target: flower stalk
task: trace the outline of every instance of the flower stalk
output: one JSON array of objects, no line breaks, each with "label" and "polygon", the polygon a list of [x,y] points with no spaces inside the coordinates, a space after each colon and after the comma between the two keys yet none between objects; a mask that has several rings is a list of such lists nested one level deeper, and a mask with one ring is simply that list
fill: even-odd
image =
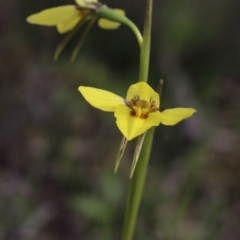
[{"label": "flower stalk", "polygon": [[140,59],[140,64],[139,81],[142,81],[147,82],[148,80],[149,66],[150,54],[151,40],[151,36],[152,16],[152,8],[153,0],[147,0],[147,6],[145,20],[144,25],[143,36],[143,40],[141,48]]},{"label": "flower stalk", "polygon": [[102,18],[106,18],[106,19],[120,23],[127,26],[132,30],[136,37],[139,45],[141,47],[143,40],[143,38],[139,30],[135,24],[129,19],[124,15],[119,14],[115,11],[112,9],[105,6],[103,6],[99,8],[97,12],[98,17]]},{"label": "flower stalk", "polygon": [[[127,203],[122,234],[122,240],[132,240],[136,223],[139,207],[142,196],[143,188],[144,184],[149,160],[151,151],[153,138],[154,134],[154,128],[147,131],[145,138],[136,168],[131,181],[128,192]],[[143,40],[141,48],[140,59],[140,64],[139,81],[143,81],[147,82],[148,78],[150,56],[151,36],[152,14],[152,10],[153,0],[147,0],[147,6],[144,26],[143,35]]]}]

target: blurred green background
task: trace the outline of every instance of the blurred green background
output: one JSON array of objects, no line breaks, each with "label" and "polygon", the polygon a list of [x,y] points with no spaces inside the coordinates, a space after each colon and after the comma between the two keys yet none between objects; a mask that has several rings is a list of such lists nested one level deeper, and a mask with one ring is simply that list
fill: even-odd
[{"label": "blurred green background", "polygon": [[[74,3],[66,0],[40,1],[21,0],[23,1],[0,1],[0,105],[0,239],[7,240],[101,240],[120,239],[129,180],[130,167],[136,140],[130,141],[117,174],[113,173],[116,156],[121,139],[121,135],[115,125],[115,120],[112,114],[102,112],[91,107],[77,91],[78,86],[85,85],[102,88],[124,96],[130,84],[137,82],[138,78],[139,50],[136,39],[130,30],[123,26],[116,31],[106,31],[99,29],[97,25],[92,29],[74,64],[69,62],[70,56],[78,37],[74,38],[64,51],[57,62],[52,61],[54,50],[63,37],[57,33],[56,29],[26,24],[25,18],[29,15],[50,7]],[[173,127],[160,126],[156,130],[154,142],[134,239],[145,240],[240,240],[240,150],[239,146],[240,112],[239,106],[240,98],[240,0],[188,0],[176,1],[154,0],[151,62],[149,82],[155,88],[160,78],[165,80],[162,98],[162,107],[169,108],[181,106],[197,108],[198,112],[191,118]],[[117,0],[105,0],[110,7],[125,9],[128,17],[142,30],[146,0],[121,1]]]}]

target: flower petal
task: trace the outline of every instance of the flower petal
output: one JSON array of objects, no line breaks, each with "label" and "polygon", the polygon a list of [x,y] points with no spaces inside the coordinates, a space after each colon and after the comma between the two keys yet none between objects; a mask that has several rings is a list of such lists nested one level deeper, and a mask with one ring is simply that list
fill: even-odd
[{"label": "flower petal", "polygon": [[92,106],[104,111],[113,112],[118,105],[124,105],[124,99],[117,95],[111,92],[95,88],[90,87],[86,87],[80,86],[78,89],[86,100],[92,105]]},{"label": "flower petal", "polygon": [[66,33],[67,32],[73,29],[81,19],[84,16],[81,16],[80,11],[77,16],[74,16],[73,14],[72,18],[69,18],[68,20],[57,25],[57,29],[60,34]]},{"label": "flower petal", "polygon": [[195,109],[191,108],[175,108],[173,109],[168,109],[161,112],[161,123],[165,125],[174,125],[181,121],[192,116],[196,111]]},{"label": "flower petal", "polygon": [[159,108],[160,103],[159,100],[159,94],[154,91],[146,82],[138,82],[138,83],[131,85],[128,90],[126,99],[129,101],[135,96],[140,96],[138,97],[142,100],[148,101],[149,102],[151,100],[155,102],[156,108]]},{"label": "flower petal", "polygon": [[75,1],[79,6],[83,6],[84,7],[88,1],[89,2],[92,3],[90,2],[95,2],[95,3],[99,1],[97,0],[75,0]]},{"label": "flower petal", "polygon": [[31,15],[26,19],[28,23],[35,24],[43,25],[48,26],[55,26],[61,23],[67,22],[70,20],[78,17],[78,12],[79,12],[74,5],[64,5],[66,6],[61,6],[47,9],[35,14]]},{"label": "flower petal", "polygon": [[162,117],[162,114],[158,111],[154,112],[153,112],[149,114],[147,119],[145,119],[147,125],[148,123],[149,127],[149,128],[153,126],[157,126],[160,125]]},{"label": "flower petal", "polygon": [[[104,18],[101,18],[98,22],[98,26],[103,29],[108,30],[113,30],[118,28],[118,26],[119,28],[121,24],[117,22],[112,21]],[[120,9],[114,9],[114,11],[122,15],[125,15],[125,11],[124,11]]]},{"label": "flower petal", "polygon": [[[160,121],[159,119],[157,121],[152,118],[144,119],[138,118],[131,115],[131,109],[124,105],[120,105],[115,108],[114,116],[117,118],[116,123],[119,129],[122,133],[127,139],[128,140],[130,140],[142,134],[146,131],[153,126],[159,125]],[[160,115],[157,114],[159,118]]]}]

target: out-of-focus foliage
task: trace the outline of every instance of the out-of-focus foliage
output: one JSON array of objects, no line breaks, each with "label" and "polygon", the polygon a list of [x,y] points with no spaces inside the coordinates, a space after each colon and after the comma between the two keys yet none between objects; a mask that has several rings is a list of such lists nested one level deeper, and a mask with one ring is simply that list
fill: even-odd
[{"label": "out-of-focus foliage", "polygon": [[[74,38],[63,54],[58,62],[53,62],[52,57],[55,47],[61,39],[54,28],[33,26],[26,23],[25,18],[32,13],[57,5],[72,4],[68,1],[35,1],[24,0],[18,3],[7,1],[0,1],[0,79],[1,83],[0,110],[0,239],[13,240],[32,240],[119,239],[123,220],[132,154],[136,141],[130,141],[117,175],[113,173],[114,164],[121,138],[112,115],[94,109],[86,103],[77,91],[78,85],[86,85],[103,88],[124,96],[129,85],[136,82],[138,78],[139,49],[135,38],[129,29],[122,27],[117,31],[109,32],[93,27],[74,65],[69,62],[70,54],[79,37]],[[161,101],[162,107],[193,107],[199,110],[194,117],[172,128],[161,126],[157,128],[142,202],[138,219],[135,239],[224,240],[240,240],[240,152],[239,145],[240,111],[239,107],[240,97],[240,53],[240,5],[238,0],[201,0],[168,1],[154,0],[154,11],[150,83],[154,88],[160,78],[164,78],[165,84]],[[130,1],[108,0],[108,6],[125,9],[127,14],[141,29],[143,24],[145,0],[134,0]]]}]

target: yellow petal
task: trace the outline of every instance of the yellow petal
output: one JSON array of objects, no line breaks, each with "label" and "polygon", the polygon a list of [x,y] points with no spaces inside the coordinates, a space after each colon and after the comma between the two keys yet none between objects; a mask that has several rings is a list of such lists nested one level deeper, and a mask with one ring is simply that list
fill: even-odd
[{"label": "yellow petal", "polygon": [[124,99],[117,95],[108,91],[103,90],[95,88],[90,87],[86,87],[80,86],[78,89],[86,100],[87,101],[92,105],[92,106],[104,111],[113,112],[118,105],[124,104]]},{"label": "yellow petal", "polygon": [[138,83],[131,85],[128,90],[126,99],[129,101],[135,96],[139,96],[140,99],[148,102],[151,100],[155,102],[156,109],[157,107],[158,109],[160,104],[159,99],[159,94],[154,91],[147,83],[143,82],[138,82]]},{"label": "yellow petal", "polygon": [[[113,30],[118,28],[118,26],[119,28],[121,24],[117,22],[112,21],[107,19],[101,18],[98,22],[98,26],[103,29],[108,30]],[[123,10],[119,9],[114,9],[114,11],[122,15],[125,15],[125,12]]]},{"label": "yellow petal", "polygon": [[118,28],[118,26],[119,28],[121,24],[116,22],[111,21],[106,19],[101,18],[100,20],[99,18],[98,25],[99,27],[106,30],[114,30]]},{"label": "yellow petal", "polygon": [[72,18],[69,18],[68,20],[57,25],[57,28],[58,32],[62,34],[67,32],[73,29],[81,19],[82,17],[80,13],[80,11],[75,17],[73,14]]},{"label": "yellow petal", "polygon": [[144,119],[144,123],[140,129],[139,128],[139,132],[143,133],[150,129],[151,127],[158,126],[160,124],[161,120],[161,113],[159,112],[154,112],[150,114],[149,115],[147,119]]},{"label": "yellow petal", "polygon": [[124,105],[119,105],[116,109],[113,115],[117,118],[116,123],[118,127],[121,132],[127,139],[128,140],[130,140],[142,134],[146,131],[153,126],[159,125],[160,121],[159,118],[161,117],[160,114],[155,115],[155,114],[152,116],[157,116],[158,119],[156,121],[154,117],[145,119],[138,118],[131,115],[131,109],[127,107]]},{"label": "yellow petal", "polygon": [[175,108],[173,109],[168,109],[161,112],[161,123],[165,125],[174,125],[181,121],[192,116],[196,111],[195,109],[191,108]]},{"label": "yellow petal", "polygon": [[147,125],[149,125],[149,127],[147,128],[149,128],[153,126],[157,126],[161,123],[162,115],[159,111],[155,111],[157,112],[153,112],[149,114],[147,119],[145,119]]},{"label": "yellow petal", "polygon": [[99,1],[97,0],[75,0],[75,1],[78,5],[83,7],[86,6],[86,5],[88,2],[93,3],[91,2],[95,3]]},{"label": "yellow petal", "polygon": [[71,5],[67,5],[65,6],[61,6],[47,9],[35,14],[31,15],[26,19],[27,21],[28,22],[32,24],[36,24],[48,26],[55,26],[62,23],[67,22],[78,17],[78,11],[75,6]]},{"label": "yellow petal", "polygon": [[89,9],[96,9],[97,7],[98,6],[94,6],[96,5],[91,3],[96,3],[99,1],[97,0],[75,0],[75,1],[79,7]]},{"label": "yellow petal", "polygon": [[85,2],[84,0],[75,0],[76,4],[80,6],[84,6]]}]

